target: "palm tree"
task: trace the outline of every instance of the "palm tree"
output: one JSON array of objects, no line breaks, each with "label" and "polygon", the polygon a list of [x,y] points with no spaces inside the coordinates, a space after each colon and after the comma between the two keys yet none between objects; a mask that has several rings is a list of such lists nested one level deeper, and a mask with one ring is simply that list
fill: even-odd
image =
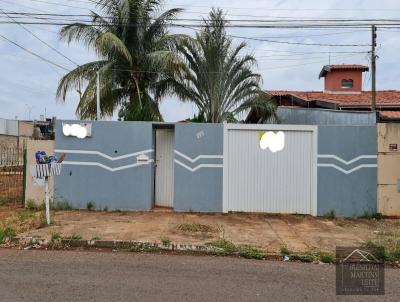
[{"label": "palm tree", "polygon": [[[159,15],[156,14],[161,5],[161,0],[100,0],[96,2],[99,14],[92,12],[91,23],[76,23],[63,27],[60,32],[60,38],[69,43],[77,41],[96,51],[99,56],[99,60],[81,65],[65,75],[60,81],[57,93],[58,99],[65,102],[68,91],[77,90],[80,95],[80,101],[76,113],[82,118],[94,118],[96,114],[96,72],[100,74],[100,81],[101,112],[102,116],[112,116],[116,109],[120,109],[119,114],[123,120],[163,120],[158,108],[158,99],[154,98],[159,82],[168,79],[182,68],[181,61],[174,50],[175,36],[168,33],[167,27],[169,22],[182,10],[178,9],[167,10]],[[85,88],[81,92],[81,87]]]},{"label": "palm tree", "polygon": [[251,55],[240,56],[241,51],[247,46],[243,41],[237,47],[233,45],[232,40],[226,33],[225,26],[227,22],[224,17],[222,9],[213,9],[210,13],[208,19],[204,20],[204,25],[194,38],[186,37],[177,45],[177,49],[184,58],[187,68],[180,73],[180,77],[175,79],[169,78],[160,82],[159,93],[174,93],[183,101],[193,102],[198,109],[205,117],[206,122],[218,123],[226,121],[232,122],[251,109],[257,112],[257,116],[262,116],[265,121],[271,117],[276,118],[276,104],[260,89],[261,78],[259,74],[253,73],[252,68],[256,62],[255,58]]}]

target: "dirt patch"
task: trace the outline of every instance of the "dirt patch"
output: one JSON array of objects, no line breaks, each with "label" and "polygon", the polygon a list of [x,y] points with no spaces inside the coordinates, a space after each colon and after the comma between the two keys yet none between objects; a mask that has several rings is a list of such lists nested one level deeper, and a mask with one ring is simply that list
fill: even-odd
[{"label": "dirt patch", "polygon": [[276,253],[284,246],[293,251],[319,251],[334,252],[336,246],[341,245],[356,246],[377,238],[380,232],[386,232],[387,234],[400,226],[400,221],[388,220],[375,221],[371,220],[345,220],[340,222],[336,219],[317,218],[308,216],[292,215],[238,214],[206,214],[163,212],[111,212],[79,211],[59,211],[54,214],[55,225],[41,229],[30,229],[22,234],[26,236],[36,236],[50,238],[52,233],[58,232],[63,236],[79,236],[86,241],[95,238],[102,240],[130,240],[135,241],[158,242],[166,241],[174,243],[195,244],[200,245],[220,239],[226,239],[237,245],[247,245],[256,246],[267,252]]},{"label": "dirt patch", "polygon": [[17,234],[23,233],[33,229],[39,228],[43,226],[43,213],[36,211],[31,211],[16,205],[10,205],[6,206],[0,206],[0,229],[10,229]]}]

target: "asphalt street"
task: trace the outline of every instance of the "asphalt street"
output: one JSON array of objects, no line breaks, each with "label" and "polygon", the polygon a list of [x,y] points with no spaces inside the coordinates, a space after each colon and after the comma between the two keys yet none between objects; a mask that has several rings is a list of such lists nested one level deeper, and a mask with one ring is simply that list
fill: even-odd
[{"label": "asphalt street", "polygon": [[292,263],[273,261],[263,261],[204,256],[162,255],[151,254],[69,251],[27,251],[0,249],[0,301],[8,302],[15,301],[105,301],[109,302],[122,301],[271,301],[400,301],[400,270],[386,269],[386,296],[335,296],[335,267],[331,265]]}]

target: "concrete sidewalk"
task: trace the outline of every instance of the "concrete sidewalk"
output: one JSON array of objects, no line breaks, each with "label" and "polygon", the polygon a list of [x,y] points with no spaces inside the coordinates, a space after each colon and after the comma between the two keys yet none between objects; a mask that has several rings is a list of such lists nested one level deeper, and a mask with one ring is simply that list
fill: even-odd
[{"label": "concrete sidewalk", "polygon": [[333,252],[336,246],[358,245],[373,238],[378,230],[399,225],[397,221],[343,220],[332,220],[307,216],[293,215],[237,214],[205,214],[183,213],[158,210],[150,212],[105,212],[67,211],[55,212],[55,225],[41,229],[31,230],[20,235],[46,238],[50,238],[52,233],[58,233],[64,236],[73,236],[88,240],[95,238],[103,240],[128,240],[152,242],[159,242],[166,239],[174,243],[202,245],[220,238],[224,238],[236,244],[244,244],[253,245],[261,248],[267,252],[276,253],[284,246],[293,251],[308,251],[315,250],[320,251]]}]

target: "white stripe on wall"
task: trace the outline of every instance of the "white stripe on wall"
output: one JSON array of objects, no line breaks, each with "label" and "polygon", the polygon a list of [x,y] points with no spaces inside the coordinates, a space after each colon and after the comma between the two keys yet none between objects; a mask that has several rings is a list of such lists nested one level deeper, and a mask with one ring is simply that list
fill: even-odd
[{"label": "white stripe on wall", "polygon": [[334,164],[318,164],[318,167],[326,167],[333,168],[345,174],[350,174],[354,172],[363,168],[376,168],[377,166],[377,164],[363,164],[358,166],[354,168],[349,170],[345,170],[339,167]]},{"label": "white stripe on wall", "polygon": [[109,160],[114,161],[128,158],[137,156],[141,154],[144,154],[151,153],[155,150],[149,149],[141,151],[136,152],[114,157],[110,156],[99,151],[93,150],[72,150],[60,149],[56,149],[55,151],[56,153],[77,154],[98,155]]},{"label": "white stripe on wall", "polygon": [[335,155],[325,154],[320,154],[319,153],[318,158],[329,158],[334,159],[346,165],[349,165],[362,159],[377,159],[377,155],[363,155],[356,157],[349,161],[347,161]]},{"label": "white stripe on wall", "polygon": [[192,168],[188,166],[176,159],[173,161],[178,164],[188,170],[192,172],[194,172],[198,170],[198,169],[205,168],[223,168],[223,165],[221,164],[202,164],[195,166],[197,167]]},{"label": "white stripe on wall", "polygon": [[103,164],[96,162],[90,162],[70,161],[63,161],[63,165],[69,165],[88,166],[97,166],[106,170],[113,172],[119,171],[140,166],[147,165],[152,162],[154,161],[152,160],[150,160],[146,163],[138,163],[127,165],[122,166],[114,168],[112,168]]},{"label": "white stripe on wall", "polygon": [[173,151],[178,155],[184,158],[192,163],[193,163],[199,160],[200,159],[223,159],[223,155],[200,155],[195,158],[192,158],[182,153],[177,150]]}]

